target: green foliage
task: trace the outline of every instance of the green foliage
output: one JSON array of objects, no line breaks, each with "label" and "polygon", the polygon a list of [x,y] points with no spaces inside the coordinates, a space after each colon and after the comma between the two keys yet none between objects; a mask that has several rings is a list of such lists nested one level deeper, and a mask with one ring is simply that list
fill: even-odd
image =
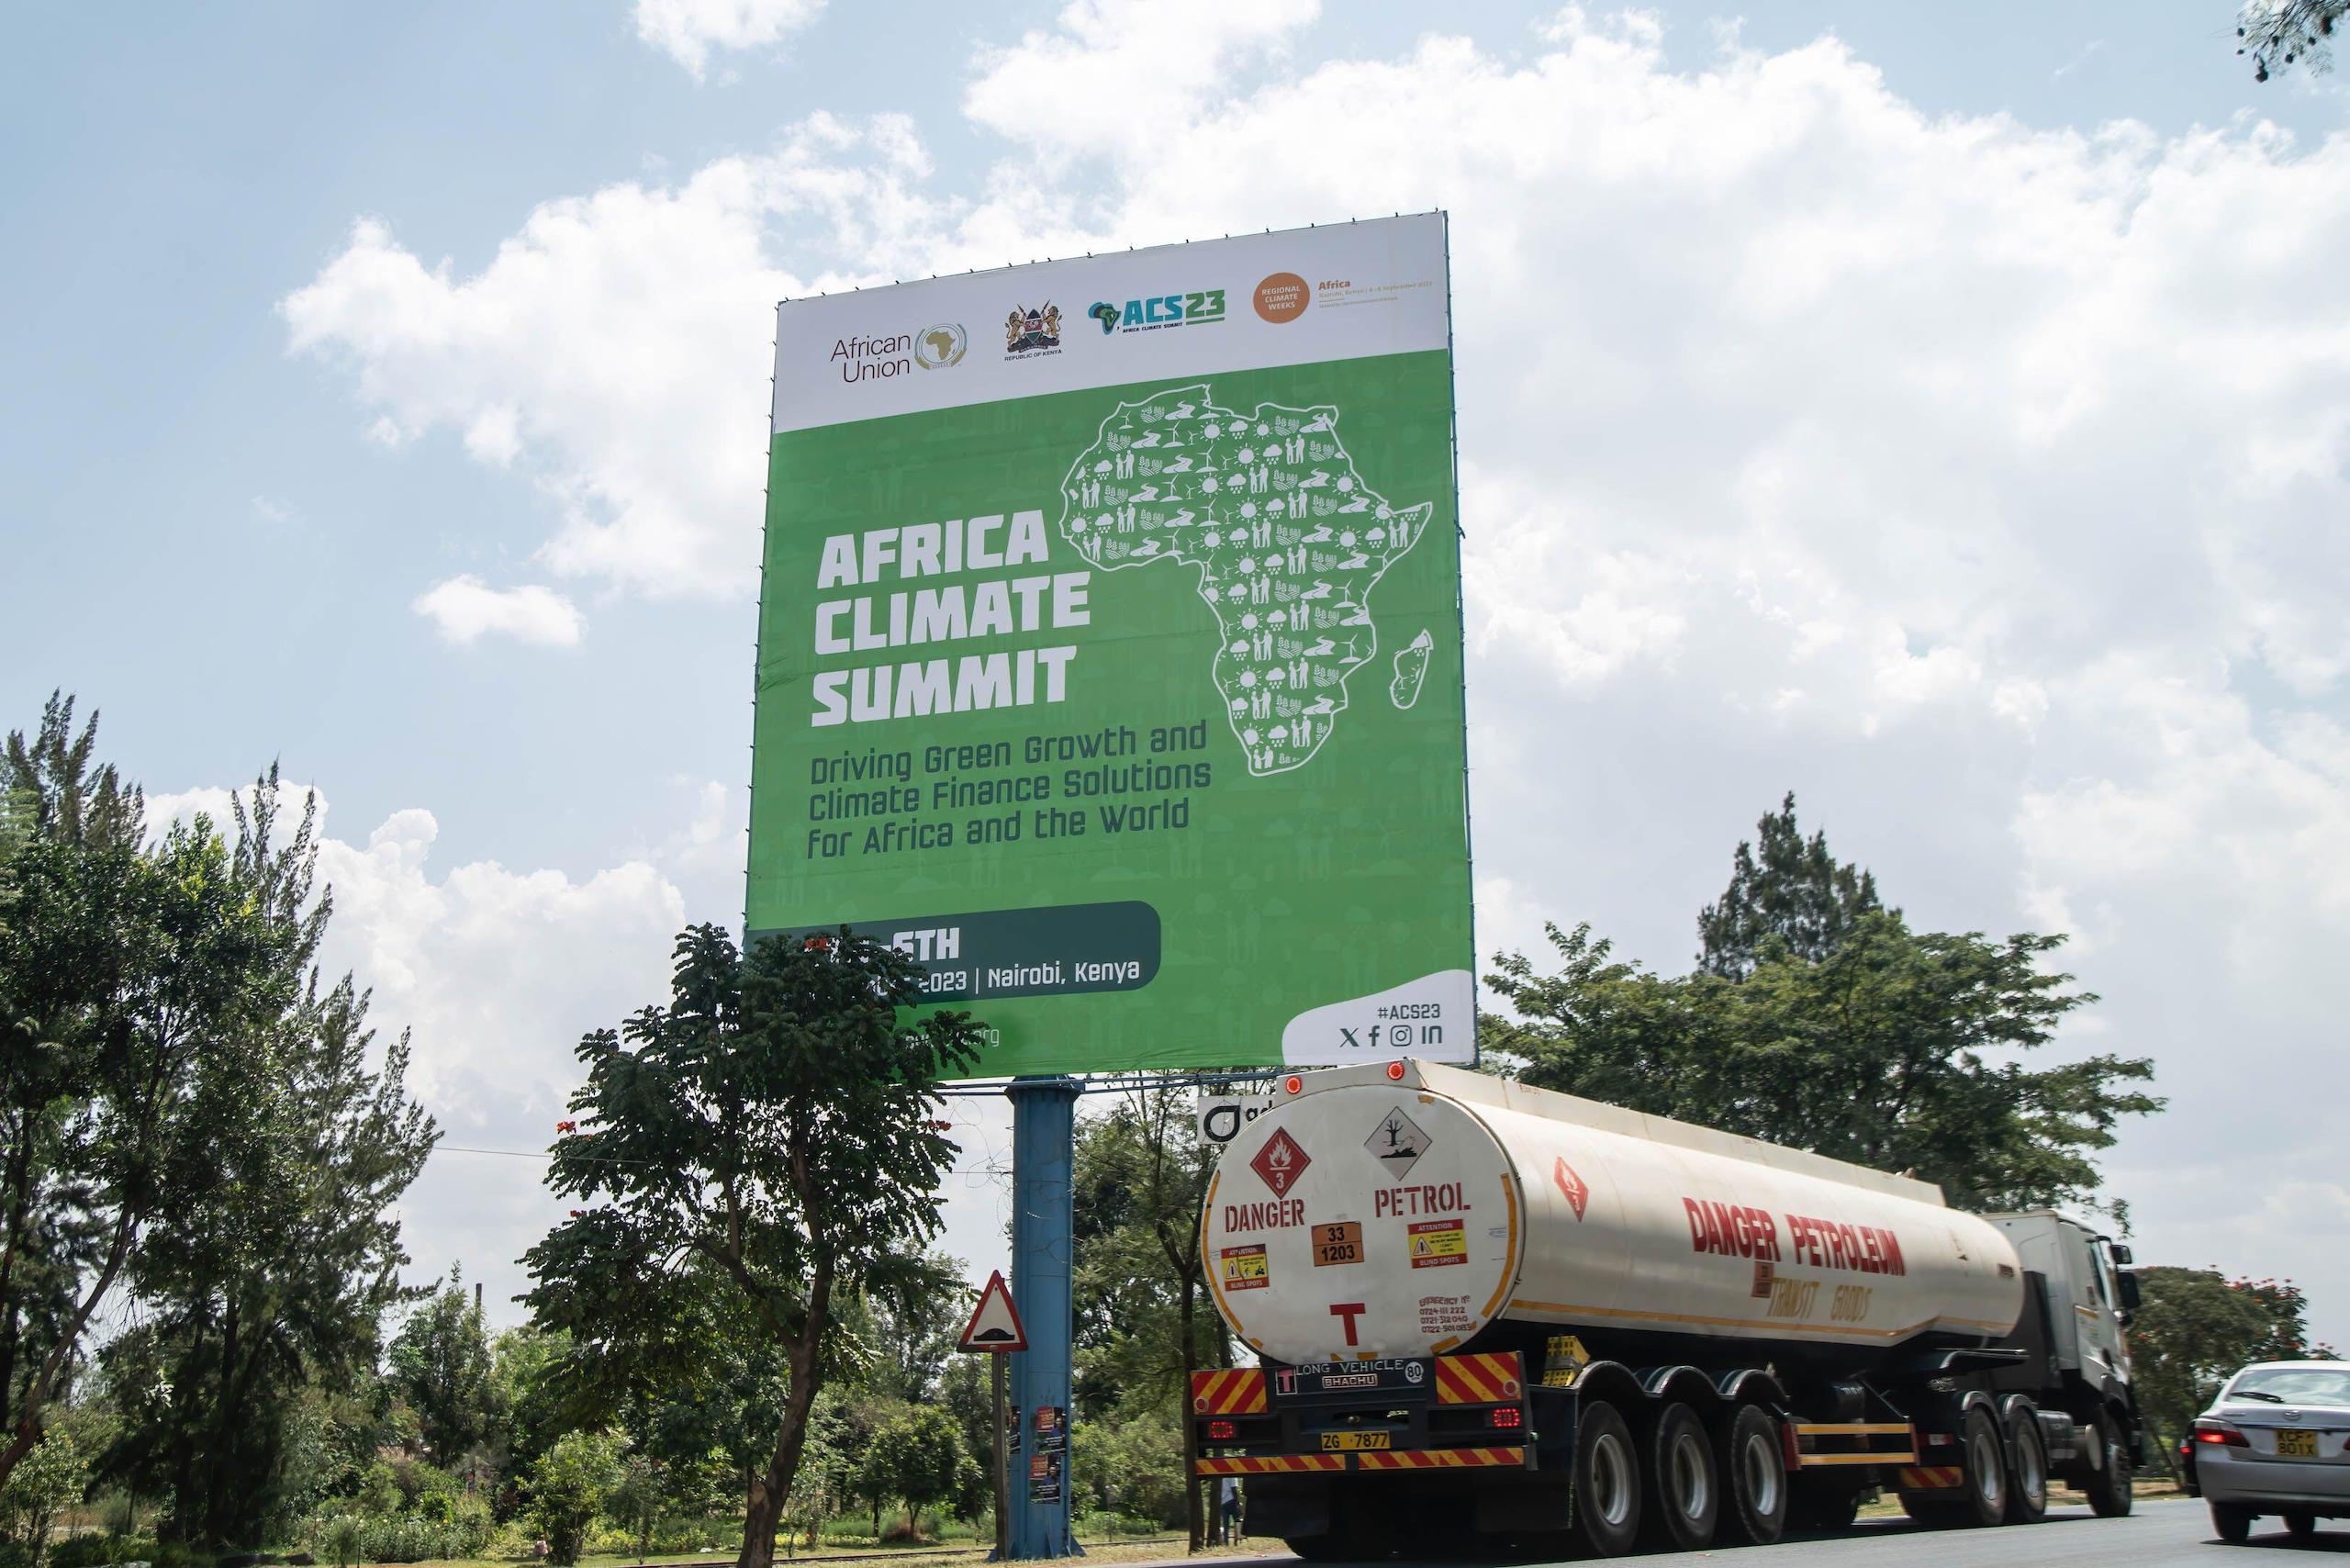
[{"label": "green foliage", "polygon": [[2278,71],[2298,64],[2315,73],[2324,73],[2332,68],[2331,41],[2335,28],[2350,10],[2350,0],[2247,0],[2239,12],[2237,53],[2254,59],[2255,81],[2266,82]]},{"label": "green foliage", "polygon": [[0,1252],[0,1480],[40,1439],[46,1409],[103,1304],[134,1291],[142,1320],[109,1343],[101,1360],[126,1420],[97,1462],[101,1474],[173,1500],[165,1538],[218,1545],[254,1541],[300,1511],[286,1478],[296,1406],[311,1381],[347,1382],[372,1371],[381,1307],[397,1297],[401,1251],[390,1204],[413,1179],[435,1134],[404,1093],[405,1042],[376,1053],[351,981],[323,986],[314,964],[332,901],[315,887],[315,802],[286,834],[274,768],[232,801],[228,832],[203,817],[147,842],[139,791],[92,760],[95,722],[74,731],[71,702],[53,699],[35,736],[10,735],[6,756],[7,919],[0,924],[0,1213],[7,1233]]},{"label": "green foliage", "polygon": [[966,1450],[957,1424],[949,1413],[934,1406],[908,1409],[879,1427],[865,1451],[858,1473],[857,1489],[862,1497],[900,1502],[905,1507],[908,1535],[914,1535],[920,1509],[956,1501],[974,1493],[980,1484],[979,1467]]},{"label": "green foliage", "polygon": [[[1138,1092],[1079,1125],[1073,1169],[1077,1212],[1074,1257],[1075,1398],[1080,1417],[1156,1426],[1158,1444],[1181,1446],[1191,1373],[1201,1367],[1230,1366],[1232,1351],[1223,1319],[1206,1302],[1199,1238],[1202,1208],[1214,1169],[1214,1155],[1198,1137],[1188,1094],[1157,1089]],[[1190,1515],[1193,1540],[1199,1540],[1205,1518]]]},{"label": "green foliage", "polygon": [[2290,1280],[2227,1278],[2217,1271],[2152,1266],[2137,1270],[2143,1300],[2131,1323],[2129,1340],[2134,1386],[2142,1411],[2157,1432],[2175,1440],[2210,1403],[2223,1381],[2244,1366],[2263,1361],[2337,1359],[2333,1347],[2309,1341],[2304,1294]]},{"label": "green foliage", "polygon": [[572,1337],[565,1370],[575,1413],[611,1417],[662,1398],[695,1397],[731,1376],[752,1346],[780,1353],[784,1399],[749,1485],[744,1568],[764,1565],[803,1449],[809,1406],[843,1350],[834,1329],[839,1303],[861,1292],[900,1304],[952,1286],[921,1253],[939,1229],[935,1190],[956,1150],[932,1125],[931,1092],[942,1073],[962,1074],[977,1062],[981,1034],[966,1014],[907,1015],[922,999],[917,970],[903,953],[851,934],[792,944],[770,938],[741,955],[719,927],[699,925],[678,936],[670,1001],[581,1041],[587,1082],[571,1100],[579,1130],[559,1138],[548,1179],[553,1191],[583,1205],[528,1254],[535,1322]]},{"label": "green foliage", "polygon": [[619,1443],[606,1433],[576,1430],[562,1436],[533,1467],[529,1480],[530,1518],[548,1545],[548,1560],[562,1568],[577,1562],[587,1531],[623,1479]]},{"label": "green foliage", "polygon": [[1730,891],[1702,920],[1710,968],[1676,979],[1616,960],[1587,926],[1547,931],[1561,967],[1542,975],[1524,955],[1500,955],[1487,982],[1516,1016],[1492,1010],[1480,1018],[1483,1047],[1531,1083],[1936,1182],[1955,1205],[1982,1211],[2085,1202],[2100,1183],[2093,1155],[2111,1145],[2121,1117],[2159,1111],[2164,1101],[2130,1087],[2153,1078],[2152,1060],[2099,1055],[2043,1068],[2027,1067],[2021,1057],[2049,1042],[2065,1015],[2097,1000],[2040,964],[2065,938],[2022,934],[1994,944],[1978,934],[1912,933],[1898,912],[1881,908],[1868,874],[1836,863],[1820,837],[1799,838],[1789,801],[1777,818],[1763,818],[1765,852],[1759,861],[1742,844]]},{"label": "green foliage", "polygon": [[87,1464],[69,1432],[55,1429],[31,1449],[0,1486],[0,1537],[26,1548],[28,1568],[42,1568],[51,1524],[57,1515],[80,1498],[87,1481]]},{"label": "green foliage", "polygon": [[632,1446],[623,1453],[620,1480],[605,1507],[640,1560],[650,1554],[666,1524],[679,1518],[699,1519],[726,1506],[730,1499],[725,1456],[718,1450],[670,1459],[645,1448]]},{"label": "green foliage", "polygon": [[425,1450],[445,1467],[459,1468],[467,1457],[500,1440],[506,1414],[485,1316],[463,1286],[462,1277],[453,1271],[448,1282],[409,1315],[390,1346],[388,1381],[394,1393],[416,1412]]},{"label": "green foliage", "polygon": [[1852,864],[1835,862],[1819,831],[1804,840],[1796,821],[1796,795],[1788,791],[1778,812],[1757,821],[1760,853],[1746,840],[1736,846],[1731,880],[1719,902],[1707,906],[1697,917],[1701,940],[1699,971],[1738,980],[1753,971],[1767,940],[1778,938],[1790,957],[1809,963],[1824,958],[1851,934],[1863,916],[1882,909],[1872,874]]},{"label": "green foliage", "polygon": [[1123,1516],[1151,1521],[1155,1527],[1181,1527],[1186,1521],[1186,1459],[1181,1429],[1155,1405],[1146,1409],[1078,1423],[1072,1432],[1076,1495],[1108,1517]]}]

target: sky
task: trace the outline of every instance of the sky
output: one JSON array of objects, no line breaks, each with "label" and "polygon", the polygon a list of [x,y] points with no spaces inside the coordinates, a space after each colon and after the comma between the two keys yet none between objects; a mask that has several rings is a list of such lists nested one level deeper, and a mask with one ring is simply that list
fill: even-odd
[{"label": "sky", "polygon": [[[1738,840],[1785,791],[1924,929],[2067,932],[2065,964],[2100,996],[2044,1054],[2153,1056],[2169,1112],[2126,1126],[2104,1164],[2142,1260],[2300,1279],[2322,1332],[2350,1344],[2350,1195],[2337,984],[2350,928],[2349,330],[2334,303],[2350,240],[2350,102],[2330,76],[2254,84],[2224,3],[1444,7],[1287,0],[828,6],[823,0],[520,0],[502,6],[37,8],[0,59],[0,724],[30,726],[52,688],[103,711],[102,750],[148,788],[154,817],[214,809],[274,760],[322,802],[334,963],[373,989],[378,1028],[413,1034],[413,1082],[445,1137],[402,1213],[417,1280],[460,1264],[512,1321],[520,1252],[562,1215],[537,1180],[582,1034],[661,994],[670,935],[689,920],[740,924],[771,308],[778,297],[1091,251],[1442,207],[1451,214],[1479,947],[1537,949],[1545,922],[1590,922],[1627,957],[1677,973]],[[963,1100],[946,1245],[981,1270],[1002,1260],[1008,1136],[1000,1107]]]}]

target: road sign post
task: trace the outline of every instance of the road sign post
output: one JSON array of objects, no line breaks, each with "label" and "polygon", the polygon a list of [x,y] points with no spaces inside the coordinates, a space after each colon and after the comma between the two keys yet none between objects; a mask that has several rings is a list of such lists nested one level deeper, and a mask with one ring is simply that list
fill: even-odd
[{"label": "road sign post", "polygon": [[1027,1348],[1026,1335],[1001,1271],[992,1272],[956,1347],[959,1351],[991,1355],[992,1437],[990,1479],[995,1516],[993,1560],[1002,1560],[1007,1551],[1007,1486],[1005,1464],[1005,1357]]}]

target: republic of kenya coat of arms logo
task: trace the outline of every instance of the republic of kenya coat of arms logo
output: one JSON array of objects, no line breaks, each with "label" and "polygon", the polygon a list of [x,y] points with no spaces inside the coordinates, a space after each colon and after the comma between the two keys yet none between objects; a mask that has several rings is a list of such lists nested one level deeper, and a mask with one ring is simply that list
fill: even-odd
[{"label": "republic of kenya coat of arms logo", "polygon": [[1062,317],[1057,306],[1048,302],[1040,311],[1015,307],[1006,319],[1007,355],[1015,355],[1058,348]]}]

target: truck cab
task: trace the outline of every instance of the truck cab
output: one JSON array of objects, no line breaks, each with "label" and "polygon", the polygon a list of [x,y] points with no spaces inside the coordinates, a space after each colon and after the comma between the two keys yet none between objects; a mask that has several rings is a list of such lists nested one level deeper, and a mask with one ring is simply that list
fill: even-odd
[{"label": "truck cab", "polygon": [[2087,1226],[2052,1210],[2035,1210],[1986,1216],[2010,1240],[2025,1271],[2040,1275],[2044,1282],[2046,1342],[2051,1370],[2097,1402],[2130,1407],[2132,1377],[2124,1332],[2137,1302],[2137,1281],[2127,1270],[2131,1249]]}]

